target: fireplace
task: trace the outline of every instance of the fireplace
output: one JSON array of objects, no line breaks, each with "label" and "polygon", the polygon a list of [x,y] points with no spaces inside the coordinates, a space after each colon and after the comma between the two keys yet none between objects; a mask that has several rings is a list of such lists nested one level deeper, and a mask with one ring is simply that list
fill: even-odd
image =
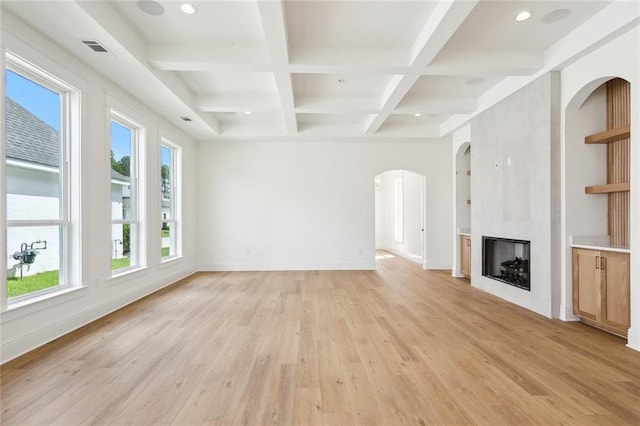
[{"label": "fireplace", "polygon": [[530,291],[530,241],[529,241],[482,236],[482,275],[525,290]]}]

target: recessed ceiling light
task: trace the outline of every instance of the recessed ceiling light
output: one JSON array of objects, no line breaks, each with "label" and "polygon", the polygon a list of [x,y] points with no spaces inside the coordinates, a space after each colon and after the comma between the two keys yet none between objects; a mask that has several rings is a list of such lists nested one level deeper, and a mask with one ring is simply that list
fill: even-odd
[{"label": "recessed ceiling light", "polygon": [[250,115],[253,113],[250,111],[245,111],[245,113],[244,111],[245,115]]},{"label": "recessed ceiling light", "polygon": [[139,9],[143,12],[150,15],[155,16],[160,16],[164,14],[165,10],[163,6],[157,2],[152,0],[137,0],[136,4]]},{"label": "recessed ceiling light", "polygon": [[516,21],[524,21],[530,18],[531,17],[531,13],[530,12],[525,10],[526,11],[522,11],[515,17]]},{"label": "recessed ceiling light", "polygon": [[184,14],[192,15],[196,13],[197,11],[196,7],[189,3],[185,3],[180,6],[180,8]]},{"label": "recessed ceiling light", "polygon": [[414,113],[415,118],[416,117],[418,117],[422,116],[422,113]]},{"label": "recessed ceiling light", "polygon": [[570,9],[557,9],[550,12],[544,16],[540,21],[544,24],[549,24],[558,22],[566,18],[570,15]]}]

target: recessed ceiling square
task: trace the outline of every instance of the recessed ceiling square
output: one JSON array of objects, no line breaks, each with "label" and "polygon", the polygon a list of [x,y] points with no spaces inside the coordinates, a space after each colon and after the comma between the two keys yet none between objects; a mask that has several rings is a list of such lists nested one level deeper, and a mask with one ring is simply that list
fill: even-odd
[{"label": "recessed ceiling square", "polygon": [[409,49],[424,25],[436,2],[429,1],[290,1],[285,3],[287,30],[290,47],[329,48],[368,48],[391,49],[396,48]]},{"label": "recessed ceiling square", "polygon": [[263,72],[244,72],[240,71],[236,72],[208,71],[191,71],[187,72],[183,71],[180,75],[194,93],[202,94],[241,93],[277,94],[277,89],[273,73]]},{"label": "recessed ceiling square", "polygon": [[[549,47],[610,3],[612,1],[536,1],[532,2],[510,1],[480,1],[463,23],[445,45],[445,50],[543,50]],[[543,18],[552,12],[559,9],[567,9],[571,12],[565,19],[551,24],[543,24]],[[514,19],[525,7],[532,15],[528,20],[519,22]]]},{"label": "recessed ceiling square", "polygon": [[133,1],[118,1],[113,3],[122,16],[134,27],[138,30],[149,44],[169,44],[190,43],[195,44],[214,43],[227,46],[242,45],[261,46],[265,45],[260,16],[255,2],[235,1],[207,1],[191,2],[198,8],[198,13],[191,15],[187,15],[180,10],[181,2],[174,1],[163,2],[165,13],[161,16],[151,16],[142,12]]}]

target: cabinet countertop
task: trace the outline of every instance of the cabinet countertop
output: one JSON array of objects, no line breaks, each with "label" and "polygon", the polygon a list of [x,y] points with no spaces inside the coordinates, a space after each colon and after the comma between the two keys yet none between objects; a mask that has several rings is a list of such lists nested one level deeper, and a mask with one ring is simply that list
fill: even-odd
[{"label": "cabinet countertop", "polygon": [[631,249],[617,246],[605,245],[606,244],[600,245],[577,244],[571,244],[571,248],[579,248],[595,250],[614,252],[626,253],[630,253],[630,250]]}]

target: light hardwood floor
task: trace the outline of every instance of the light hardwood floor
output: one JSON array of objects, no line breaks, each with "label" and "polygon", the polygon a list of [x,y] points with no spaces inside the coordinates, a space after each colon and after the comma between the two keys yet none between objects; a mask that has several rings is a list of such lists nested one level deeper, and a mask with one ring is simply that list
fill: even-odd
[{"label": "light hardwood floor", "polygon": [[206,273],[194,276],[5,365],[1,371],[2,424],[202,424],[393,424],[640,424],[640,354],[625,347],[622,339],[578,323],[565,323],[547,319],[472,288],[466,280],[451,278],[447,272],[425,271],[415,264],[397,257],[379,261],[379,271],[265,272]]}]

